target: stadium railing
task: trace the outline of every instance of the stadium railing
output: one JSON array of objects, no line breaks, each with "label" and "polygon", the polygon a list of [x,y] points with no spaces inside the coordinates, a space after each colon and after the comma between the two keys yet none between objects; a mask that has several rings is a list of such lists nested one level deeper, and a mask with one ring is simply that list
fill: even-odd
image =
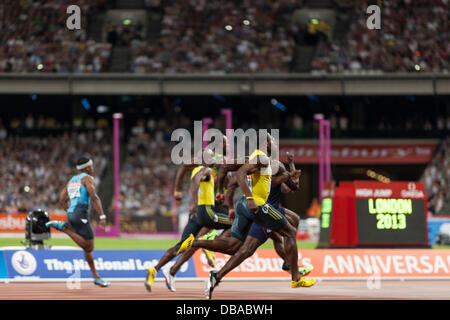
[{"label": "stadium railing", "polygon": [[113,73],[87,74],[22,74],[4,73],[0,74],[0,94],[27,94],[31,92],[38,94],[93,94],[98,95],[137,94],[141,95],[182,94],[186,95],[217,94],[223,94],[236,95],[241,94],[264,95],[295,95],[310,94],[333,95],[400,95],[404,94],[425,95],[450,95],[450,74],[416,73],[384,73],[368,72],[357,74],[309,74],[304,73],[280,74],[273,73],[261,74],[139,74]]}]

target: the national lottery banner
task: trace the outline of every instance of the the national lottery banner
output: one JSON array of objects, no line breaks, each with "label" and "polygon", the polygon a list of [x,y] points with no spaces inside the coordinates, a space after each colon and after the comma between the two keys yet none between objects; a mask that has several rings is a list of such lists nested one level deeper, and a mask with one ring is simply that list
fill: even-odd
[{"label": "the national lottery banner", "polygon": [[[308,277],[327,279],[369,279],[374,276],[384,279],[450,278],[450,250],[418,249],[317,249],[299,251],[299,265],[313,265],[314,269]],[[81,250],[18,250],[0,249],[0,280],[37,281],[46,281],[79,279],[92,279],[91,273]],[[164,250],[94,250],[94,255],[96,268],[104,278],[112,280],[128,280],[144,281],[147,268],[157,263],[164,253]],[[227,275],[226,279],[290,279],[289,273],[281,269],[283,261],[273,249],[259,249],[251,256]],[[180,269],[176,275],[177,279],[194,280],[199,279],[204,280],[211,269],[202,251],[198,250]],[[216,258],[216,269],[220,269],[228,260],[231,256],[217,253]],[[161,270],[157,275],[156,281],[164,280]]]},{"label": "the national lottery banner", "polygon": [[[6,274],[8,279],[36,281],[50,279],[72,279],[70,278],[92,279],[92,275],[89,267],[86,261],[82,250],[0,250],[0,279],[2,276],[2,268],[1,263],[3,258],[4,265],[3,270],[6,270]],[[119,279],[140,280],[145,279],[146,271],[150,266],[155,265],[165,252],[164,250],[93,250],[95,267],[104,279]],[[184,277],[195,278],[196,274],[192,259],[186,262],[179,270],[177,277]],[[161,270],[157,276],[162,277]]]}]

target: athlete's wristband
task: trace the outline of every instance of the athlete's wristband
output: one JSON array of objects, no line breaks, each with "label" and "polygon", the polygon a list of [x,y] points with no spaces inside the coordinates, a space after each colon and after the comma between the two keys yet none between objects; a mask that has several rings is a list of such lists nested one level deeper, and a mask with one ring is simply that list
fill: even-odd
[{"label": "athlete's wristband", "polygon": [[106,219],[106,217],[104,214],[98,217],[100,218],[98,219],[102,220]]},{"label": "athlete's wristband", "polygon": [[252,196],[248,197],[245,198],[248,200],[253,199],[254,201],[254,197]]}]

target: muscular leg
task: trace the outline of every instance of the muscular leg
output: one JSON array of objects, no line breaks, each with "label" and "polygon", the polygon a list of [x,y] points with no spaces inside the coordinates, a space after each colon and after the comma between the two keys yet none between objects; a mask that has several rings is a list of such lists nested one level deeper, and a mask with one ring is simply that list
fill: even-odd
[{"label": "muscular leg", "polygon": [[285,214],[285,216],[287,219],[296,230],[298,229],[300,219],[298,215],[294,212],[286,208],[284,208]]},{"label": "muscular leg", "polygon": [[84,250],[89,249],[90,244],[89,241],[91,240],[87,240],[80,235],[75,232],[75,231],[68,227],[64,227],[62,231],[68,235],[74,242]]},{"label": "muscular leg", "polygon": [[85,250],[84,248],[84,256],[90,268],[92,273],[95,278],[100,278],[100,276],[97,272],[95,266],[94,259],[92,253],[94,246],[94,240],[84,240],[87,242],[88,246]]},{"label": "muscular leg", "polygon": [[288,262],[291,268],[291,276],[293,281],[298,281],[300,276],[299,277],[298,264],[298,250],[296,240],[296,229],[288,222],[283,228],[278,231],[284,238],[285,236],[284,243],[286,255],[288,259]]},{"label": "muscular leg", "polygon": [[177,254],[176,254],[179,249],[182,242],[188,238],[190,234],[194,234],[195,237],[198,234],[202,227],[195,219],[190,219],[184,229],[183,232],[180,242],[179,242],[174,246],[166,251],[162,258],[158,261],[158,263],[155,267],[157,273],[165,264],[166,264],[174,258]]},{"label": "muscular leg", "polygon": [[[197,248],[192,248],[182,253],[182,254],[177,260],[174,265],[170,268],[170,273],[172,276],[176,276],[175,275],[183,264],[192,257],[192,255],[199,249]],[[208,233],[211,229],[204,227],[198,232],[197,238],[199,238]]]},{"label": "muscular leg", "polygon": [[273,241],[274,247],[274,248],[278,255],[285,261],[287,261],[287,257],[285,251],[283,239],[284,238],[277,233],[275,232],[270,236]]},{"label": "muscular leg", "polygon": [[[287,262],[288,258],[285,251],[284,244],[284,238],[279,235],[278,233],[274,232],[271,237],[273,241],[275,250],[280,257]],[[288,209],[284,208],[285,212],[285,216],[286,218],[293,227],[297,230],[298,228],[299,222],[300,220],[298,215],[292,211]]]},{"label": "muscular leg", "polygon": [[83,237],[77,233],[69,227],[66,226],[61,230],[65,233],[79,246],[83,249],[84,253],[85,260],[86,260],[90,268],[92,275],[96,278],[100,278],[100,276],[97,272],[95,266],[94,259],[92,253],[92,252],[94,248],[94,240],[92,239],[88,240]]},{"label": "muscular leg", "polygon": [[213,240],[194,240],[191,248],[203,248],[211,251],[224,253],[226,254],[233,255],[241,246],[243,242],[233,237],[227,237],[219,237]]},{"label": "muscular leg", "polygon": [[247,237],[243,245],[239,249],[226,263],[217,273],[215,276],[218,281],[219,281],[228,273],[243,262],[246,259],[251,256],[262,243],[260,240],[251,236],[247,236]]}]

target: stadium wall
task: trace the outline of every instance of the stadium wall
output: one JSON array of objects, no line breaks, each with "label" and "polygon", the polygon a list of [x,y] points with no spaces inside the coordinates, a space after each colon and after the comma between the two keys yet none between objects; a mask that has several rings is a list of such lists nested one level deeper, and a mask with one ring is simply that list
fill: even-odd
[{"label": "stadium wall", "polygon": [[198,74],[179,74],[175,75],[149,74],[142,75],[138,74],[109,73],[97,74],[14,74],[0,74],[0,94],[55,94],[59,95],[78,94],[112,95],[127,94],[150,95],[207,95],[212,94],[235,95],[249,94],[254,95],[300,95],[305,94],[328,95],[436,95],[450,95],[450,75],[425,73],[411,74],[404,73],[388,74],[349,74],[345,75],[303,74],[235,74],[224,75]]},{"label": "stadium wall", "polygon": [[[450,254],[448,250],[410,249],[317,249],[299,251],[299,265],[313,265],[314,269],[309,276],[321,279],[335,279],[339,280],[356,279],[450,279]],[[81,250],[28,250],[17,248],[5,248],[0,251],[0,281],[23,281],[28,282],[51,281],[66,281],[69,285],[74,282],[93,278]],[[163,254],[165,250],[95,250],[94,254],[96,267],[105,279],[116,281],[124,280],[143,281],[147,268],[156,264]],[[289,273],[280,269],[283,262],[273,249],[259,249],[239,266],[232,270],[227,276],[226,280],[262,280],[289,279]],[[177,275],[177,280],[204,280],[208,275],[210,268],[207,263],[203,252],[197,251],[180,269]],[[220,269],[231,256],[221,254],[217,254],[216,261],[216,268]],[[161,270],[157,276],[156,281],[164,280]]]}]

